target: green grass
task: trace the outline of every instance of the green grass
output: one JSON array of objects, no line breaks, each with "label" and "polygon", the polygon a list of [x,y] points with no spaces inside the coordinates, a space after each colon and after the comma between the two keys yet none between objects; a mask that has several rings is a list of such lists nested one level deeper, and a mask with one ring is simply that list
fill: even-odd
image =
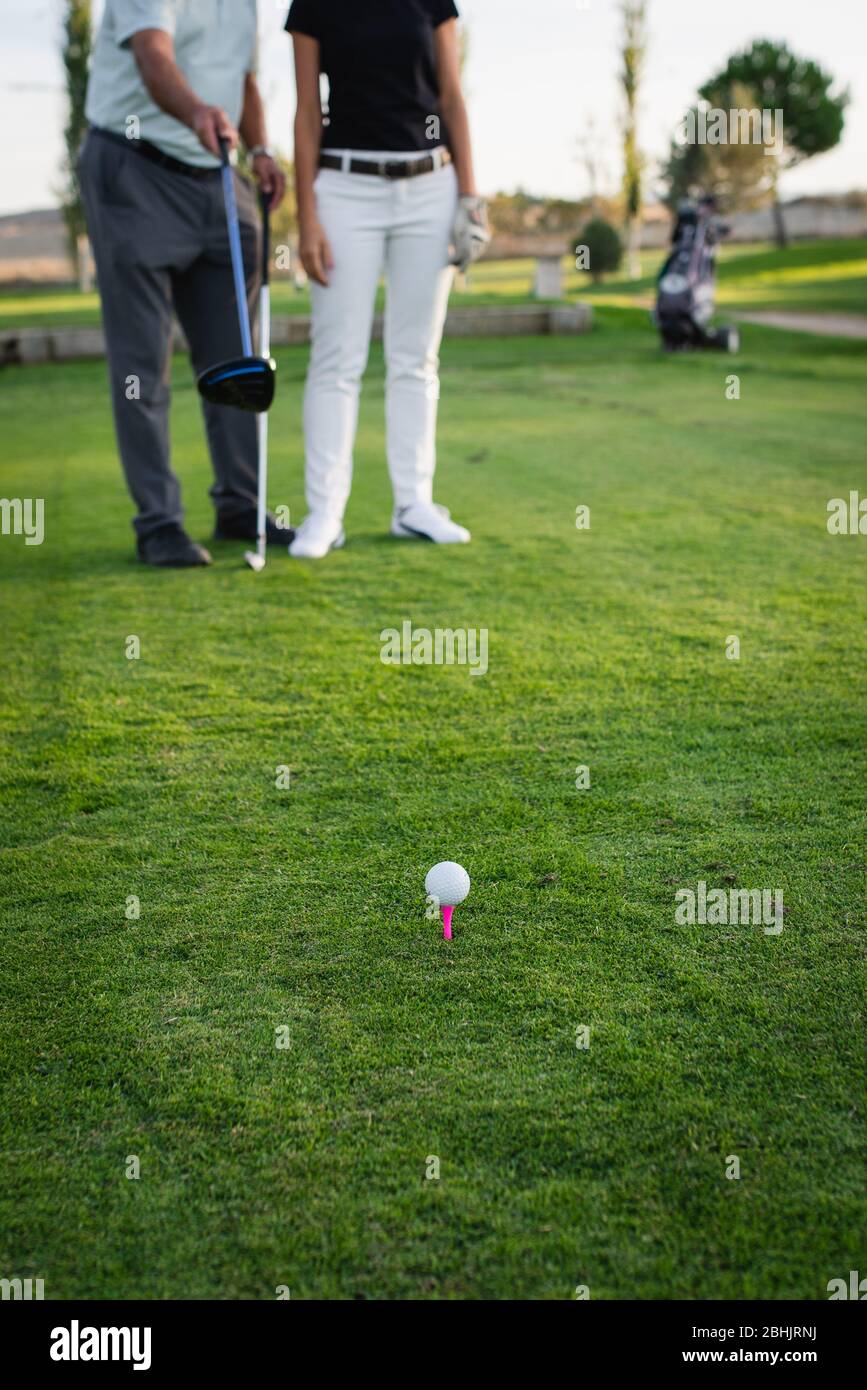
[{"label": "green grass", "polygon": [[[722,245],[719,253],[717,303],[729,309],[867,314],[867,238],[796,243],[783,251],[762,245]],[[642,278],[634,282],[618,275],[585,292],[584,297],[603,303],[625,307],[653,304],[655,283],[665,252],[646,252],[641,257]]]},{"label": "green grass", "polygon": [[[21,328],[86,327],[99,325],[101,317],[98,293],[83,295],[71,287],[52,287],[46,290],[26,289],[4,289],[0,286],[0,332]],[[485,263],[474,267],[466,282],[459,281],[452,297],[452,307],[500,306],[525,303],[531,298],[535,272],[535,261],[523,260]],[[288,279],[277,279],[273,285],[272,302],[274,314],[303,316],[309,314],[310,303],[308,291],[297,292]],[[573,271],[570,284],[576,291],[582,278]],[[378,297],[379,309],[383,307],[383,295],[381,291]]]},{"label": "green grass", "polygon": [[[213,569],[179,575],[137,567],[99,364],[7,370],[0,379],[3,495],[45,497],[48,535],[41,549],[1,538],[4,952],[1,1272],[45,1278],[47,1297],[271,1298],[282,1283],[298,1298],[568,1299],[580,1283],[596,1298],[826,1298],[826,1284],[863,1260],[865,789],[867,732],[866,539],[827,535],[826,501],[863,483],[865,346],[748,329],[740,358],[662,356],[642,315],[604,311],[590,336],[445,344],[438,493],[474,531],[473,545],[452,551],[389,541],[379,353],[374,354],[362,411],[347,549],[314,566],[276,554],[261,577],[243,569],[240,546],[216,545]],[[488,628],[491,670],[383,667],[378,634],[408,618],[417,625]],[[784,890],[785,931],[675,925],[676,887],[736,884]],[[303,351],[283,351],[273,423],[272,500],[301,508]],[[208,471],[189,369],[177,362],[173,436],[193,534],[209,534]],[[423,873],[442,856],[463,861],[474,881],[450,946],[424,917]],[[741,400],[724,399],[728,372],[741,375]],[[574,789],[576,765],[591,766],[591,790]],[[574,529],[579,503],[591,506],[591,530]],[[275,789],[277,766],[292,767],[291,790]],[[441,1180],[425,1181],[427,1156],[440,1157]],[[577,1026],[591,1027],[589,1051],[575,1050]],[[731,633],[741,637],[740,661],[723,656]],[[141,660],[124,659],[130,634],[141,638]],[[730,1154],[741,1158],[740,1181],[724,1178]],[[124,1176],[128,1155],[140,1156],[140,1180]],[[123,915],[130,894],[141,898],[140,920]]]},{"label": "green grass", "polygon": [[[718,303],[731,308],[867,313],[867,239],[797,243],[782,253],[764,245],[723,245],[720,253]],[[101,320],[97,293],[83,296],[73,289],[58,288],[47,291],[24,290],[0,291],[0,331],[23,327],[94,326]],[[536,261],[529,259],[485,262],[473,267],[466,282],[459,282],[451,300],[453,308],[521,304],[532,299]],[[566,299],[587,299],[619,307],[647,306],[653,303],[656,277],[665,253],[650,250],[641,254],[642,276],[635,282],[618,275],[594,287],[585,274],[575,271],[570,262],[564,260],[564,292]],[[273,308],[276,315],[307,315],[310,307],[308,293],[295,291],[290,282],[277,280],[273,290]]]}]

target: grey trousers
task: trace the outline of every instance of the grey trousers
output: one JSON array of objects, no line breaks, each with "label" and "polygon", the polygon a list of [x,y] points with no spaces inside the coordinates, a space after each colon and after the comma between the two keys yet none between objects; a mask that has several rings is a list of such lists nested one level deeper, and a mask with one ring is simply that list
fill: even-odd
[{"label": "grey trousers", "polygon": [[[242,354],[220,174],[200,180],[161,167],[91,130],[85,140],[79,160],[79,177],[99,283],[117,442],[126,480],[139,512],[133,523],[140,539],[168,523],[183,523],[180,486],[171,466],[169,426],[172,309],[176,312],[188,342],[196,375],[207,366]],[[233,519],[255,507],[257,487],[257,432],[255,415],[202,402],[215,483],[210,492],[220,518]],[[259,217],[254,189],[235,175],[250,312],[254,322],[260,277]]]}]

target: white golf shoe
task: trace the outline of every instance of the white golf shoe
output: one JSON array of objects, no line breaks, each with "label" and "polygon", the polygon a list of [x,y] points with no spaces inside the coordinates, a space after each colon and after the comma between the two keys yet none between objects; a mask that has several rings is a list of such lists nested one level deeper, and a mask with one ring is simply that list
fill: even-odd
[{"label": "white golf shoe", "polygon": [[292,542],[288,547],[289,555],[295,558],[304,558],[319,559],[324,557],[332,550],[342,547],[345,542],[345,533],[340,520],[323,513],[310,513],[300,525]]},{"label": "white golf shoe", "polygon": [[447,508],[433,503],[417,502],[394,511],[391,527],[391,534],[398,537],[424,539],[439,544],[461,544],[470,542],[471,536],[469,531],[453,521]]}]

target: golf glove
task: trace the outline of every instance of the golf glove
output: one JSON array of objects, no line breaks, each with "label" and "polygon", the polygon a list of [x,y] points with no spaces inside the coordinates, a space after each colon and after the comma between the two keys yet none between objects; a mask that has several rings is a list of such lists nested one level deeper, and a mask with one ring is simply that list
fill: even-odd
[{"label": "golf glove", "polygon": [[453,233],[451,263],[465,271],[471,263],[479,259],[491,239],[487,217],[487,206],[482,198],[472,195],[461,195]]}]

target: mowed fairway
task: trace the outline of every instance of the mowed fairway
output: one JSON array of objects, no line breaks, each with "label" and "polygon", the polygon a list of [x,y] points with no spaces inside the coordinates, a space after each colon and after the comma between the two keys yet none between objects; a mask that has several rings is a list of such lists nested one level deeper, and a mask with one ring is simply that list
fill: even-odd
[{"label": "mowed fairway", "polygon": [[[388,540],[390,501],[382,444],[382,356],[374,354],[366,386],[346,549],[316,566],[275,555],[261,577],[244,570],[241,546],[217,545],[211,571],[159,574],[136,564],[100,364],[8,370],[0,375],[1,495],[46,498],[45,545],[2,536],[3,1038],[1,1272],[45,1278],[45,1297],[272,1299],[283,1284],[294,1298],[569,1299],[584,1284],[593,1298],[826,1298],[827,1281],[864,1266],[864,1040],[867,735],[867,537],[829,537],[826,502],[867,486],[864,439],[867,345],[746,328],[740,357],[662,357],[644,315],[608,309],[590,336],[444,344],[438,495],[474,533],[472,546],[449,550]],[[383,666],[379,632],[408,620],[418,627],[487,628],[490,669]],[[676,925],[674,893],[698,884],[783,890],[785,928]],[[300,406],[306,351],[285,351],[274,413],[271,499],[302,515]],[[209,475],[190,370],[177,360],[174,435],[192,534],[210,535]],[[449,945],[425,915],[424,871],[441,857],[462,861],[474,881]],[[725,399],[725,375],[740,374],[741,400]],[[590,531],[575,530],[577,505],[591,507]],[[590,790],[575,789],[577,766],[590,766]],[[725,659],[728,636],[740,636],[740,661]]]}]

